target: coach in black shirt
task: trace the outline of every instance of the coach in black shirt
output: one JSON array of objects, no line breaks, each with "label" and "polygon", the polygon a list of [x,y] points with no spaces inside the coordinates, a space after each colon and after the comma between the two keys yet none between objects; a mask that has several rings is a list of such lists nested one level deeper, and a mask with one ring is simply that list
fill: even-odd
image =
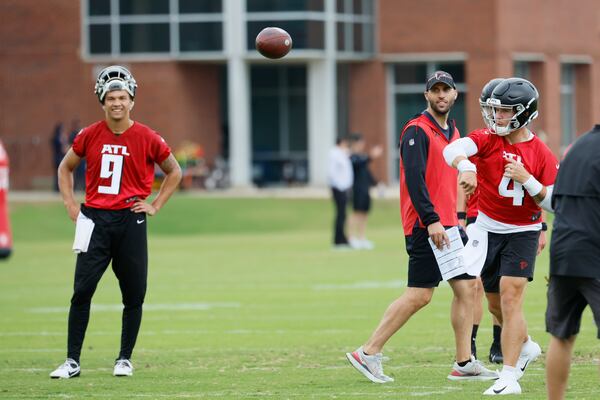
[{"label": "coach in black shirt", "polygon": [[596,125],[591,131],[586,133],[575,142],[561,164],[553,191],[552,203],[555,214],[550,250],[550,282],[548,290],[548,303],[546,313],[546,329],[552,336],[547,355],[547,377],[548,399],[563,399],[566,390],[573,346],[580,327],[581,317],[584,308],[589,304],[592,310],[600,337],[600,125]]}]

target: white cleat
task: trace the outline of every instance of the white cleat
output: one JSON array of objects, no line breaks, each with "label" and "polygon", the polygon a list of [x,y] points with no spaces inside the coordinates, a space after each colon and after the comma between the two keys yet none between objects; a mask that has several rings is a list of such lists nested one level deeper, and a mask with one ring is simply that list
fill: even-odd
[{"label": "white cleat", "polygon": [[361,248],[367,250],[373,250],[375,247],[374,243],[371,241],[367,239],[363,239],[362,241],[361,239]]},{"label": "white cleat", "polygon": [[508,372],[500,372],[500,378],[489,388],[482,394],[487,395],[499,395],[520,394],[522,393],[520,385],[517,380],[515,374]]},{"label": "white cleat", "polygon": [[485,367],[480,361],[476,359],[472,356],[470,361],[463,367],[459,366],[455,361],[451,373],[446,377],[450,380],[458,381],[459,380],[478,380],[476,381],[491,380],[498,379],[498,373],[490,370]]},{"label": "white cleat", "polygon": [[393,382],[394,379],[384,374],[382,364],[383,355],[380,353],[373,355],[368,355],[364,354],[362,345],[355,351],[350,353],[346,353],[346,356],[351,365],[368,379],[375,383],[382,383]]},{"label": "white cleat", "polygon": [[67,379],[80,376],[80,365],[74,360],[68,357],[65,362],[52,372],[50,374],[50,378],[55,379]]},{"label": "white cleat", "polygon": [[349,241],[349,246],[353,249],[358,250],[362,249],[362,241],[359,239],[353,238],[349,238],[348,243]]},{"label": "white cleat", "polygon": [[118,377],[125,376],[132,376],[133,374],[133,366],[132,364],[129,360],[125,359],[120,359],[116,361],[114,368],[113,375]]},{"label": "white cleat", "polygon": [[527,367],[533,362],[540,356],[542,352],[541,347],[528,336],[527,342],[523,343],[518,361],[516,366],[517,370],[516,375],[517,375],[517,379],[521,379]]}]

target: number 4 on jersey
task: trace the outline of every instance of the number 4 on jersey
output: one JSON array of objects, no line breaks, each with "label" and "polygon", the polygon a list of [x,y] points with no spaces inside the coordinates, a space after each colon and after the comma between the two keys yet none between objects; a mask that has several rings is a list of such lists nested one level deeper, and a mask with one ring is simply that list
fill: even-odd
[{"label": "number 4 on jersey", "polygon": [[111,194],[116,195],[120,192],[120,187],[124,155],[107,154],[103,154],[101,164],[100,178],[112,178],[110,186],[106,186],[98,185],[98,192],[104,194]]},{"label": "number 4 on jersey", "polygon": [[[504,197],[513,197],[513,206],[523,206],[523,200],[525,195],[522,184],[512,180],[512,179],[507,177],[503,177],[498,187],[499,194]],[[508,189],[512,181],[513,185],[513,189]]]}]

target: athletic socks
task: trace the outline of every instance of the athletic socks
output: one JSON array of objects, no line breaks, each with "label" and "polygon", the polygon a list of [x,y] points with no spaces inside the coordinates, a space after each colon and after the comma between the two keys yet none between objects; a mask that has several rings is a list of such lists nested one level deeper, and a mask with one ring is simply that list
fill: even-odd
[{"label": "athletic socks", "polygon": [[501,341],[501,337],[502,327],[499,325],[493,325],[493,343],[499,345],[500,345]]},{"label": "athletic socks", "polygon": [[471,342],[471,352],[473,356],[477,359],[476,340],[478,329],[479,325],[473,325],[472,329]]},{"label": "athletic socks", "polygon": [[471,361],[470,359],[462,362],[458,362],[457,360],[457,365],[460,367],[464,367]]},{"label": "athletic socks", "polygon": [[476,339],[479,325],[473,325],[472,329],[472,333],[471,337],[472,341],[475,341]]}]

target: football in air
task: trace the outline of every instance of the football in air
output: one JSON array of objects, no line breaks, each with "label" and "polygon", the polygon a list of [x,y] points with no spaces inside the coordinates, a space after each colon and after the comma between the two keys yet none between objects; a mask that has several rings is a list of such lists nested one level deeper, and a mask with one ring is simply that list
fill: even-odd
[{"label": "football in air", "polygon": [[256,47],[260,54],[269,59],[278,59],[283,57],[288,54],[292,47],[292,40],[290,35],[283,29],[276,27],[266,27],[257,35],[255,43]]}]

